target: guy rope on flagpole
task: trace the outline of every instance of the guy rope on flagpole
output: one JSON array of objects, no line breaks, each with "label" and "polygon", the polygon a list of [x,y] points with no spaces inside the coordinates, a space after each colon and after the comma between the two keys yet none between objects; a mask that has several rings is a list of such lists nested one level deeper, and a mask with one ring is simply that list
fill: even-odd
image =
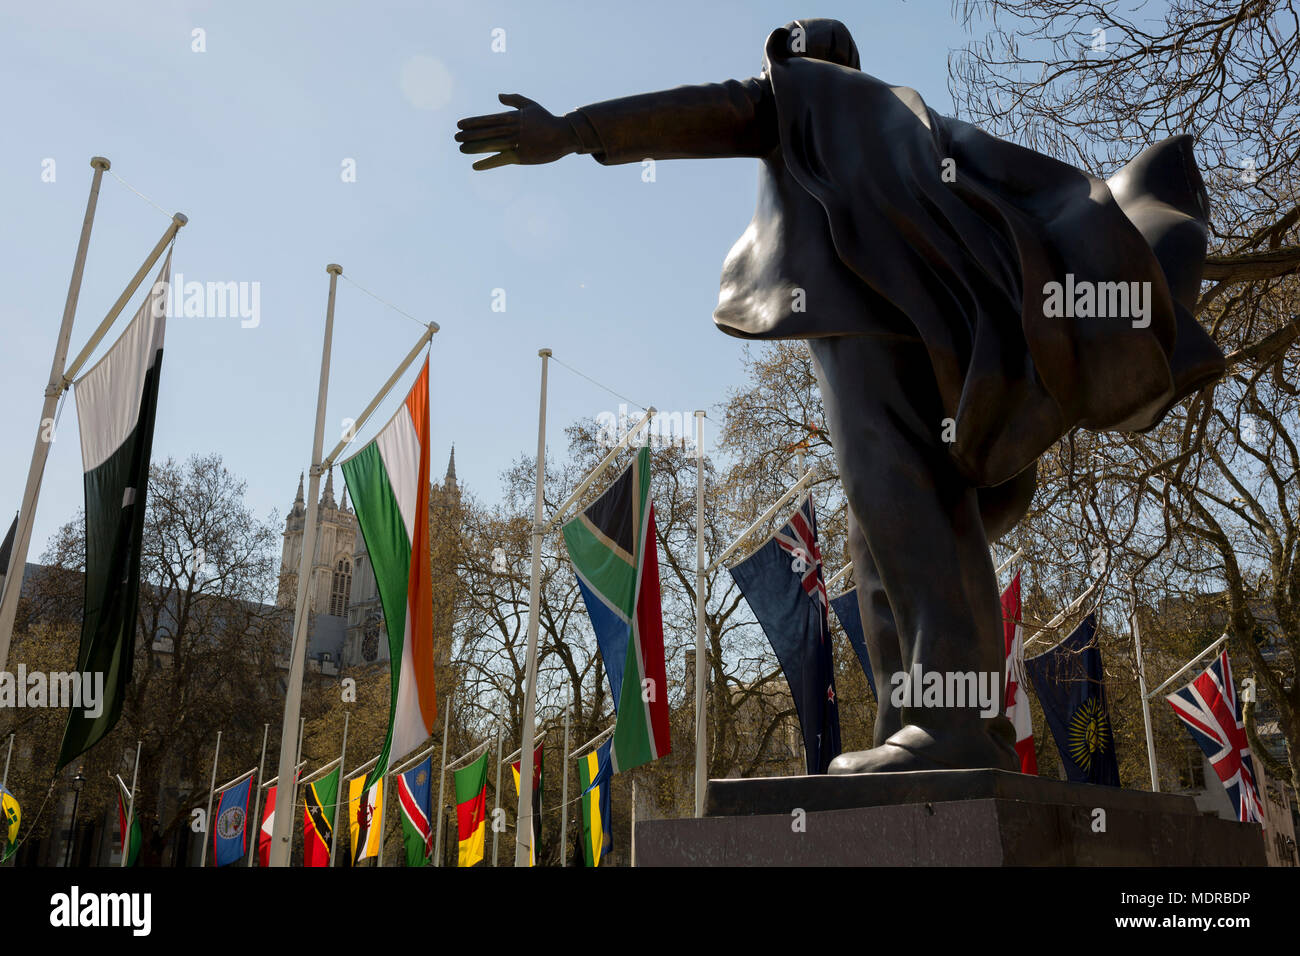
[{"label": "guy rope on flagpole", "polygon": [[18,600],[20,594],[44,469],[52,439],[49,428],[54,422],[60,399],[97,343],[104,335],[140,283],[187,220],[183,214],[175,213],[171,224],[83,350],[69,367],[65,365],[103,173],[110,168],[110,162],[102,157],[93,157],[90,162],[94,172],[55,349],[25,486],[9,568],[0,597],[0,672],[6,667]]},{"label": "guy rope on flagpole", "polygon": [[213,765],[206,814],[204,820],[204,839],[201,854],[200,868],[206,867],[207,847],[214,828],[211,820],[213,796],[215,792],[215,783],[218,766],[221,736],[221,731],[218,731],[214,753]]}]

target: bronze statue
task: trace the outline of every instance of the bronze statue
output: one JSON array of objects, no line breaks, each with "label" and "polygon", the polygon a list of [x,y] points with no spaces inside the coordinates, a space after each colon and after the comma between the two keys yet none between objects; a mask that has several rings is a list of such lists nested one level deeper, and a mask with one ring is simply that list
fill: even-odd
[{"label": "bronze statue", "polygon": [[1005,657],[998,592],[988,546],[1023,517],[1034,491],[1037,457],[1071,428],[1132,431],[1154,427],[1170,407],[1223,372],[1223,355],[1192,317],[1207,241],[1208,199],[1186,135],[1149,147],[1108,181],[933,112],[908,88],[889,85],[860,71],[856,45],[841,22],[800,20],[770,34],[760,77],[633,96],[587,106],[558,118],[522,95],[501,95],[510,112],[462,119],[456,137],[465,153],[492,153],[473,168],[552,162],[570,153],[587,153],[603,165],[678,158],[751,157],[761,160],[759,203],[753,220],[725,260],[715,321],[726,333],[749,339],[802,338],[810,345],[852,519],[850,541],[862,617],[880,698],[873,749],[836,758],[831,773],[1019,766],[1009,721],[981,715],[975,701],[924,705],[918,688],[901,708],[890,701],[893,674],[1003,674]]}]

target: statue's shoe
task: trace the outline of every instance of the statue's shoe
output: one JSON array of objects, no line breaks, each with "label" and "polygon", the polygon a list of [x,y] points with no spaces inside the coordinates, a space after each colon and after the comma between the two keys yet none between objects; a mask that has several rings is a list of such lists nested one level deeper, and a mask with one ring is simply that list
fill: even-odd
[{"label": "statue's shoe", "polygon": [[998,769],[1019,772],[1020,761],[1012,743],[998,729],[980,723],[969,732],[930,731],[916,725],[906,726],[880,746],[868,750],[841,754],[830,763],[828,773],[835,774],[880,773],[931,770]]}]

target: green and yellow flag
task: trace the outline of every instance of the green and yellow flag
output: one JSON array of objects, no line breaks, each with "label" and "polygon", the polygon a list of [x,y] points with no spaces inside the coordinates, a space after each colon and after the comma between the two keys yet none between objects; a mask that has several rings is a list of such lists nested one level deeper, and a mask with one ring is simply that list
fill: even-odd
[{"label": "green and yellow flag", "polygon": [[306,786],[305,796],[304,845],[304,862],[306,867],[328,867],[332,865],[331,854],[335,816],[335,805],[339,792],[339,779],[341,768],[336,768],[330,773]]},{"label": "green and yellow flag", "polygon": [[607,740],[599,748],[584,755],[578,759],[583,829],[584,864],[588,867],[600,867],[612,848],[611,802],[612,764],[610,757],[611,741]]},{"label": "green and yellow flag", "polygon": [[485,751],[477,760],[465,767],[453,771],[454,785],[456,794],[459,850],[458,855],[458,867],[470,867],[483,860],[485,845],[486,789],[488,755]]},{"label": "green and yellow flag", "polygon": [[0,859],[0,863],[6,860],[18,849],[16,840],[21,818],[21,811],[18,801],[6,787],[0,785],[0,814],[3,818],[7,845],[4,855]]},{"label": "green and yellow flag", "polygon": [[358,777],[349,781],[349,801],[351,842],[353,850],[353,866],[359,865],[368,858],[377,858],[382,838],[383,796],[383,779],[378,780],[371,788],[365,789],[365,779]]}]

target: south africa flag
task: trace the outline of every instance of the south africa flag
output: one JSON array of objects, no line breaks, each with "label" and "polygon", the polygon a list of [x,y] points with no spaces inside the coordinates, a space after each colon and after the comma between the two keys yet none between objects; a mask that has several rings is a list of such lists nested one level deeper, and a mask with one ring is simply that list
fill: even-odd
[{"label": "south africa flag", "polygon": [[641,448],[633,462],[596,501],[563,527],[564,537],[606,669],[618,718],[610,749],[613,772],[628,770],[671,753],[654,509],[649,495],[650,479],[649,448]]}]

